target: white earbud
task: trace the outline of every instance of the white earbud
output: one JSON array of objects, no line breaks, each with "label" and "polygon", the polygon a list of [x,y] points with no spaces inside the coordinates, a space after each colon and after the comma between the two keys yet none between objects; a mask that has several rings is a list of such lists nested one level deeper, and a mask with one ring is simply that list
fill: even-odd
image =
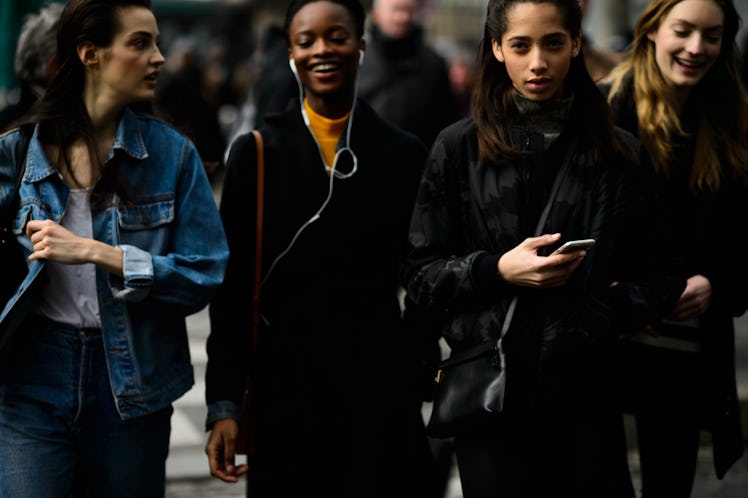
[{"label": "white earbud", "polygon": [[289,66],[294,75],[298,75],[297,70],[295,63],[295,61],[292,57],[290,60],[289,58]]},{"label": "white earbud", "polygon": [[359,65],[361,65],[363,63],[364,59],[364,54],[365,54],[364,50],[360,49],[359,50]]}]

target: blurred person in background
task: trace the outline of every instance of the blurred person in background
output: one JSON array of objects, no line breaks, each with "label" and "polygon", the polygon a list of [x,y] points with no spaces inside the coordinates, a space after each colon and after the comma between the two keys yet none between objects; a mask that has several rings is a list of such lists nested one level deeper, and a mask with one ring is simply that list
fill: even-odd
[{"label": "blurred person in background", "polygon": [[0,111],[0,131],[7,128],[13,121],[21,117],[44,93],[56,69],[57,35],[57,29],[60,15],[63,9],[63,4],[57,3],[49,3],[41,8],[38,12],[27,16],[18,39],[15,58],[15,71],[21,82],[20,99],[17,103],[9,105]]},{"label": "blurred person in background", "polygon": [[454,56],[448,60],[450,86],[453,94],[460,118],[470,117],[472,112],[471,107],[471,96],[476,75],[476,58],[473,52],[469,50],[459,50]]},{"label": "blurred person in background", "polygon": [[282,27],[272,25],[266,29],[260,45],[260,56],[257,60],[260,66],[260,73],[259,78],[254,88],[254,99],[256,106],[255,122],[257,127],[262,126],[266,115],[284,111],[292,99],[296,97],[298,92],[296,80],[287,63],[288,53],[288,42]]},{"label": "blurred person in background", "polygon": [[[595,46],[589,38],[583,33],[582,38],[582,45],[584,53],[586,67],[593,81],[599,81],[609,74],[609,73],[616,65],[622,61],[624,57],[624,53],[607,50]],[[583,15],[587,15],[592,0],[578,0],[583,11]]]},{"label": "blurred person in background", "polygon": [[208,64],[199,49],[198,40],[187,36],[176,40],[169,54],[169,63],[165,66],[162,77],[164,81],[158,86],[154,103],[159,114],[192,140],[198,151],[208,173],[213,174],[223,163],[223,155],[226,145],[226,139],[222,131],[218,116],[218,108],[214,100],[216,96],[215,70],[207,70],[215,61]]},{"label": "blurred person in background", "polygon": [[449,38],[441,38],[435,43],[434,47],[447,63],[450,87],[459,118],[471,117],[472,110],[470,105],[473,88],[477,71],[478,57],[478,44],[467,41],[455,41]]},{"label": "blurred person in background", "polygon": [[360,72],[359,93],[381,116],[407,131],[417,135],[429,148],[440,130],[460,118],[452,97],[446,60],[423,41],[423,29],[419,22],[419,0],[373,0],[371,12],[371,29],[367,37],[367,54]]}]

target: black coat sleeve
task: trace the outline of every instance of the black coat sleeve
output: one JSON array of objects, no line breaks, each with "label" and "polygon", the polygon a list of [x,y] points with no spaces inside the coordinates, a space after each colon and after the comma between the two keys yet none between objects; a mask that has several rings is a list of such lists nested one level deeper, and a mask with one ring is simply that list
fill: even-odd
[{"label": "black coat sleeve", "polygon": [[656,322],[672,310],[685,287],[686,279],[683,269],[684,262],[674,247],[676,238],[672,230],[673,223],[668,219],[669,210],[665,209],[657,179],[646,151],[637,141],[634,145],[639,153],[639,164],[626,169],[623,179],[619,207],[622,217],[622,232],[614,251],[616,255],[613,277],[617,283],[611,290],[614,326],[616,330],[626,333],[640,330],[645,326]]},{"label": "black coat sleeve", "polygon": [[255,254],[256,201],[257,189],[256,144],[252,135],[248,134],[238,138],[232,147],[226,166],[220,205],[220,213],[227,237],[230,253],[224,280],[209,308],[210,332],[207,343],[206,398],[208,404],[218,401],[240,402],[249,366],[250,350],[250,323]]}]

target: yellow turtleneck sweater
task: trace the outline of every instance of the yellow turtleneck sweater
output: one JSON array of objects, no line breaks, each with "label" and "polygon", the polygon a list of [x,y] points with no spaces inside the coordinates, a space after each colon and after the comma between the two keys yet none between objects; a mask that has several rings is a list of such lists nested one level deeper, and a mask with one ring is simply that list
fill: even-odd
[{"label": "yellow turtleneck sweater", "polygon": [[335,155],[337,145],[344,130],[347,121],[350,115],[350,112],[340,118],[333,119],[327,118],[314,112],[307,102],[304,98],[304,106],[310,122],[311,129],[320,146],[325,163],[328,167],[332,167]]}]

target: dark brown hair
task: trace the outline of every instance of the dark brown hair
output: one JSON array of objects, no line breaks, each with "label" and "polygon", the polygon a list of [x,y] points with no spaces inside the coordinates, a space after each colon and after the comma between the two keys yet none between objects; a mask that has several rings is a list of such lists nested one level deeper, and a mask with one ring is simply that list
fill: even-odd
[{"label": "dark brown hair", "polygon": [[[582,10],[577,0],[490,0],[488,4],[483,38],[481,42],[479,71],[473,91],[472,110],[477,129],[480,159],[482,163],[500,165],[517,158],[522,154],[512,141],[511,113],[513,85],[505,66],[495,58],[492,49],[492,39],[500,42],[508,27],[507,13],[512,8],[521,3],[551,4],[557,7],[563,16],[565,27],[573,38],[580,37],[582,28]],[[563,86],[572,91],[574,96],[570,125],[575,127],[592,142],[599,160],[604,155],[613,155],[630,160],[635,160],[632,150],[614,130],[607,103],[586,69],[582,51],[572,58],[569,71]]]},{"label": "dark brown hair", "polygon": [[[45,94],[17,124],[22,125],[39,123],[39,138],[43,143],[56,145],[59,152],[56,163],[57,167],[73,173],[67,151],[76,140],[83,138],[87,145],[94,167],[102,172],[102,181],[95,187],[94,194],[99,194],[102,189],[114,188],[116,172],[104,169],[98,156],[91,120],[83,101],[83,91],[85,79],[85,68],[78,56],[77,47],[81,42],[89,42],[100,47],[109,47],[120,28],[120,9],[124,7],[137,6],[151,9],[151,0],[69,0],[61,14],[57,36],[57,60],[58,68]],[[151,112],[152,108],[150,101],[131,105],[134,109]]]}]

